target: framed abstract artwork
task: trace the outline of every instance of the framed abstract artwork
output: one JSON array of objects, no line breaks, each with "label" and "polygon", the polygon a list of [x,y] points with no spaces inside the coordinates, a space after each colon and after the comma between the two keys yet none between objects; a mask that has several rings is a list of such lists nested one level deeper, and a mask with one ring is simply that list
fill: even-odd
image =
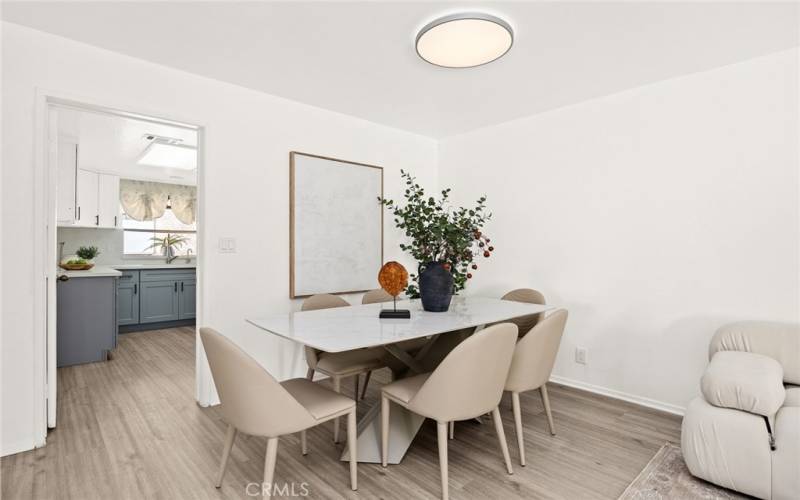
[{"label": "framed abstract artwork", "polygon": [[323,293],[346,293],[363,291],[377,287],[377,274],[383,262],[383,208],[377,199],[383,196],[383,167],[298,152],[290,152],[290,298],[303,297]]}]

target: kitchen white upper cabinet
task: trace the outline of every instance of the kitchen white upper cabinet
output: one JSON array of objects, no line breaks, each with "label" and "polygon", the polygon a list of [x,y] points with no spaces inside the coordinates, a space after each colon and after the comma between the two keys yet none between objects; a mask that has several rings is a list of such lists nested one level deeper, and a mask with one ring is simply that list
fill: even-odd
[{"label": "kitchen white upper cabinet", "polygon": [[79,146],[74,143],[59,141],[58,149],[57,220],[59,226],[68,226],[114,228],[121,227],[121,218],[119,196],[120,178],[115,175],[95,172],[77,167]]},{"label": "kitchen white upper cabinet", "polygon": [[76,212],[76,187],[77,165],[77,144],[70,142],[59,140],[57,154],[57,221],[59,225],[71,225],[75,222]]},{"label": "kitchen white upper cabinet", "polygon": [[82,226],[98,226],[99,211],[98,196],[99,174],[95,172],[79,169],[77,170],[76,195],[76,210],[75,225]]},{"label": "kitchen white upper cabinet", "polygon": [[98,181],[98,224],[100,227],[113,228],[119,227],[121,220],[120,213],[119,190],[120,180],[118,176],[109,174],[99,174]]}]

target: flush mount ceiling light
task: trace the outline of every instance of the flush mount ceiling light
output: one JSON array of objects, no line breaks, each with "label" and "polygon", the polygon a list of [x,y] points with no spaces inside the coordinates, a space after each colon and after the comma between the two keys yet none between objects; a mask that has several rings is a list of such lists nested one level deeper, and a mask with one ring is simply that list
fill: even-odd
[{"label": "flush mount ceiling light", "polygon": [[419,56],[426,61],[435,65],[450,68],[469,68],[489,63],[503,56],[513,45],[513,31],[510,25],[502,19],[483,13],[460,13],[439,18],[431,22],[421,29],[416,38],[416,49]]}]

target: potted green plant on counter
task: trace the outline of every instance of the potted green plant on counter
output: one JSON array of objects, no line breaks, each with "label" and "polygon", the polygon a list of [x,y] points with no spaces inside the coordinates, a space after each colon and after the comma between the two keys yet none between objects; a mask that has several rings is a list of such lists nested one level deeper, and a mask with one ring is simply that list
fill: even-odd
[{"label": "potted green plant on counter", "polygon": [[401,243],[399,248],[410,253],[418,263],[418,273],[410,275],[411,281],[405,293],[413,298],[421,297],[424,310],[432,311],[446,311],[449,307],[452,294],[464,289],[472,274],[479,266],[473,261],[479,256],[490,257],[494,249],[490,244],[490,239],[483,233],[483,227],[491,217],[485,206],[486,196],[479,197],[474,208],[452,207],[449,200],[450,189],[442,190],[440,199],[426,195],[424,190],[410,173],[400,170],[406,185],[404,193],[406,204],[402,207],[390,199],[378,198],[392,213],[397,227],[404,231],[410,243]]},{"label": "potted green plant on counter", "polygon": [[152,244],[145,249],[159,249],[165,258],[168,264],[178,257],[178,251],[189,242],[186,237],[179,234],[175,235],[167,233],[164,237],[151,237]]},{"label": "potted green plant on counter", "polygon": [[96,256],[100,254],[99,249],[95,246],[80,246],[74,255],[66,258],[59,263],[61,267],[68,270],[87,270],[95,266],[93,261]]}]

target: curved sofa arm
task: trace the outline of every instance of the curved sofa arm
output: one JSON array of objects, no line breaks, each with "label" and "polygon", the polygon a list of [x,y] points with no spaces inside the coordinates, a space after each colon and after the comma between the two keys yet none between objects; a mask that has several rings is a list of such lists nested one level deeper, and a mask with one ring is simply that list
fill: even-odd
[{"label": "curved sofa arm", "polygon": [[785,389],[783,385],[783,370],[781,364],[767,356],[747,352],[721,351],[714,355],[701,380],[701,388],[705,400],[713,406],[736,409],[772,418],[785,401]]}]

